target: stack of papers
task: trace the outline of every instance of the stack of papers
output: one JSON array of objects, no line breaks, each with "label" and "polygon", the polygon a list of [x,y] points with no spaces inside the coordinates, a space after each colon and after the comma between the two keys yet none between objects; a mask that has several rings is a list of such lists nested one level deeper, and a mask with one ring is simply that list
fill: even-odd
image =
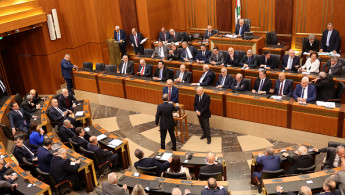
[{"label": "stack of papers", "polygon": [[107,136],[103,134],[97,136],[97,141],[99,141],[103,139],[107,138]]},{"label": "stack of papers", "polygon": [[79,116],[83,116],[84,112],[85,111],[78,111],[75,115],[75,117]]},{"label": "stack of papers", "polygon": [[316,103],[319,107],[320,106],[331,108],[335,108],[335,102],[328,102],[320,101],[316,101]]},{"label": "stack of papers", "polygon": [[145,43],[147,39],[146,37],[145,39],[144,39],[139,43],[141,44]]},{"label": "stack of papers", "polygon": [[306,74],[309,75],[311,73],[309,72],[302,72],[302,74]]},{"label": "stack of papers", "polygon": [[228,34],[224,35],[224,37],[233,38],[237,38],[237,35],[231,35],[233,34],[229,35],[231,34]]},{"label": "stack of papers", "polygon": [[85,127],[84,129],[86,132],[90,131],[90,128],[89,127]]},{"label": "stack of papers", "polygon": [[123,141],[119,139],[116,139],[112,140],[112,141],[108,143],[108,146],[112,148],[115,148],[123,143]]},{"label": "stack of papers", "polygon": [[282,99],[282,96],[277,96],[273,95],[272,94],[271,99],[280,100]]},{"label": "stack of papers", "polygon": [[241,69],[246,70],[250,68],[248,67],[244,68],[243,66]]},{"label": "stack of papers", "polygon": [[172,155],[172,153],[164,153],[160,159],[160,160],[164,160],[167,161]]}]

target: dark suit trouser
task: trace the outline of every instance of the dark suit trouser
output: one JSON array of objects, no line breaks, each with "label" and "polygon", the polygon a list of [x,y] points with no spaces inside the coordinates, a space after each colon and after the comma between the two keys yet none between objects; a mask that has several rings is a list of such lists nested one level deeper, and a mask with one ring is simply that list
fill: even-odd
[{"label": "dark suit trouser", "polygon": [[72,185],[74,190],[81,190],[82,186],[81,180],[78,175],[70,175],[65,178],[70,181],[71,181]]},{"label": "dark suit trouser", "polygon": [[210,135],[210,130],[209,121],[209,117],[204,118],[198,117],[199,121],[200,124],[203,131],[203,135],[207,138],[211,138]]},{"label": "dark suit trouser", "polygon": [[65,80],[67,84],[68,91],[74,94],[72,90],[73,86],[73,84],[72,79],[65,78]]},{"label": "dark suit trouser", "polygon": [[173,149],[176,150],[176,139],[174,131],[174,127],[172,128],[166,129],[162,129],[160,130],[161,134],[161,149],[165,149],[165,142],[167,131],[168,130],[169,132],[169,136],[170,134],[171,141],[173,145]]},{"label": "dark suit trouser", "polygon": [[107,157],[107,160],[112,163],[112,168],[114,168],[118,166],[119,162],[120,158],[119,160],[119,155],[116,153],[112,154],[111,156]]},{"label": "dark suit trouser", "polygon": [[334,50],[329,49],[331,48],[325,45],[324,52],[330,52]]},{"label": "dark suit trouser", "polygon": [[142,55],[144,55],[144,46],[141,44],[140,43],[138,47],[135,46],[133,47],[136,55],[139,53]]},{"label": "dark suit trouser", "polygon": [[120,50],[121,54],[121,59],[125,54],[126,56],[126,43],[119,43]]}]

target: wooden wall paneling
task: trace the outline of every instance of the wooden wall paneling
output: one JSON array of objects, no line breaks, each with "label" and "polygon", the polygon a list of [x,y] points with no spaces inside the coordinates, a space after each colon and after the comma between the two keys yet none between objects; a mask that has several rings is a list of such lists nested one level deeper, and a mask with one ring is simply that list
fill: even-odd
[{"label": "wooden wall paneling", "polygon": [[274,7],[275,13],[275,30],[277,34],[286,34],[290,35],[292,33],[293,11],[292,13],[293,7],[293,2],[295,1],[287,0],[275,0],[275,9]]},{"label": "wooden wall paneling", "polygon": [[[119,6],[120,7],[121,23],[120,27],[126,31],[127,38],[129,39],[129,35],[131,34],[131,29],[134,28],[138,29],[138,22],[137,9],[136,0],[118,0]],[[130,48],[130,46],[127,47]]]},{"label": "wooden wall paneling", "polygon": [[186,10],[190,9],[190,4],[188,4],[188,1],[190,0],[177,0],[179,1],[173,0],[169,0],[171,3],[171,8],[169,9],[171,12],[171,19],[170,17],[171,23],[171,28],[173,28],[177,31],[187,31],[189,27],[189,21],[190,19],[187,14],[189,12]]},{"label": "wooden wall paneling", "polygon": [[217,24],[217,17],[216,10],[217,12],[216,4],[216,0],[186,0],[187,16],[184,18],[185,22],[189,24],[189,30],[206,30],[207,26],[207,25],[211,25],[216,29],[218,25]]},{"label": "wooden wall paneling", "polygon": [[216,3],[217,27],[213,27],[216,28],[217,28],[221,31],[231,31],[234,23],[234,17],[232,17],[234,13],[234,8],[231,2],[233,1],[225,0],[217,0]]},{"label": "wooden wall paneling", "polygon": [[[137,14],[138,22],[139,26],[137,30],[138,32],[142,33],[143,37],[149,39],[145,42],[144,47],[147,48],[151,48],[151,41],[149,40],[150,36],[150,32],[148,15],[147,0],[136,0]],[[132,31],[128,32],[131,33],[131,32]]]},{"label": "wooden wall paneling", "polygon": [[331,13],[330,16],[329,20],[326,22],[325,23],[323,27],[323,30],[326,29],[326,23],[331,22],[335,25],[334,28],[339,31],[340,35],[342,38],[341,50],[344,52],[345,50],[345,24],[344,26],[345,17],[344,15],[345,5],[344,1],[340,0],[333,0],[329,3],[332,7],[329,13]]}]

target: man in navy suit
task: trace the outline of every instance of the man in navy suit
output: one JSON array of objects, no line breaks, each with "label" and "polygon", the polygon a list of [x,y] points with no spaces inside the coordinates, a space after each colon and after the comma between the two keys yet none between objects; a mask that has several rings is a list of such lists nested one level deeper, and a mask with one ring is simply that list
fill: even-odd
[{"label": "man in navy suit", "polygon": [[289,54],[284,56],[282,62],[281,60],[281,65],[282,69],[287,71],[291,70],[293,71],[297,71],[300,65],[300,59],[299,57],[295,55],[295,51],[291,49],[289,50]]},{"label": "man in navy suit", "polygon": [[90,143],[84,138],[85,134],[85,130],[81,127],[77,127],[75,130],[76,137],[72,138],[73,141],[77,143],[79,143],[77,144],[85,149],[87,149],[87,145]]},{"label": "man in navy suit", "polygon": [[136,55],[144,55],[144,47],[143,43],[140,42],[144,39],[142,34],[137,32],[135,28],[132,29],[132,34],[130,36],[130,40],[131,46],[132,46],[134,50]]},{"label": "man in navy suit", "polygon": [[320,52],[332,52],[333,50],[333,53],[339,52],[340,46],[340,36],[338,31],[334,29],[334,25],[332,23],[328,23],[327,28],[328,29],[324,30],[322,35],[320,48]]},{"label": "man in navy suit", "polygon": [[23,157],[25,157],[27,161],[32,162],[32,163],[37,162],[38,159],[37,158],[33,151],[33,150],[37,150],[39,147],[39,146],[31,144],[28,142],[23,140],[23,137],[20,135],[16,135],[14,138],[15,147],[13,153],[19,163],[19,164],[23,164]]},{"label": "man in navy suit", "polygon": [[155,71],[152,79],[155,81],[165,81],[170,78],[170,69],[166,68],[164,65],[164,61],[160,60],[158,63],[157,67]]},{"label": "man in navy suit", "polygon": [[120,49],[121,55],[122,58],[125,54],[126,56],[126,48],[127,44],[126,39],[126,32],[123,30],[119,28],[121,27],[117,26],[115,28],[114,35],[114,39],[119,42]]},{"label": "man in navy suit", "polygon": [[206,86],[213,85],[213,80],[215,76],[215,75],[212,70],[209,69],[209,65],[205,64],[204,66],[203,64],[203,69],[204,73],[203,74],[200,78],[198,83],[193,83],[190,85],[196,86],[194,85]]},{"label": "man in navy suit", "polygon": [[77,100],[71,92],[70,92],[65,88],[63,88],[60,95],[57,97],[59,104],[60,107],[71,110],[77,106]]},{"label": "man in navy suit", "polygon": [[239,65],[240,57],[239,53],[235,53],[233,48],[231,47],[228,48],[228,52],[225,56],[225,59],[223,63],[220,65],[225,66],[227,67],[232,66],[232,67],[237,66]]},{"label": "man in navy suit", "polygon": [[168,41],[169,43],[170,37],[170,33],[167,31],[166,30],[164,27],[162,27],[161,32],[159,34],[159,38],[158,40],[162,41],[165,45]]},{"label": "man in navy suit", "polygon": [[181,64],[179,70],[176,70],[175,74],[174,79],[175,82],[190,83],[191,78],[192,74],[191,72],[187,71],[186,70],[186,66],[183,64]]},{"label": "man in navy suit", "polygon": [[291,80],[287,80],[285,77],[285,73],[284,72],[280,72],[277,81],[276,80],[274,88],[270,90],[270,93],[273,93],[274,95],[285,96],[292,97],[293,89],[293,84]]},{"label": "man in navy suit", "polygon": [[151,77],[152,73],[152,65],[148,64],[147,65],[144,59],[140,59],[140,63],[137,74],[138,75],[140,76]]},{"label": "man in navy suit", "polygon": [[197,53],[197,51],[194,46],[188,46],[187,42],[185,41],[183,42],[182,43],[182,50],[180,56],[180,58],[184,61],[191,61],[195,60]]},{"label": "man in navy suit", "polygon": [[249,49],[246,54],[247,55],[243,56],[242,60],[240,61],[239,66],[241,66],[243,68],[256,68],[257,66],[257,60],[255,55],[254,55],[252,50],[250,49]]},{"label": "man in navy suit", "polygon": [[295,89],[293,93],[293,97],[296,101],[300,102],[304,102],[309,103],[316,100],[316,89],[314,85],[309,85],[309,78],[307,77],[303,77],[301,81],[301,84],[298,84]]},{"label": "man in navy suit", "polygon": [[225,67],[221,68],[221,76],[220,74],[218,80],[216,84],[216,88],[230,88],[232,83],[234,82],[234,78],[229,74],[228,75],[227,70]]},{"label": "man in navy suit", "polygon": [[271,57],[270,50],[269,52],[268,50],[263,53],[265,54],[261,56],[260,63],[260,68],[272,69],[276,68],[276,64],[274,64],[272,59]]},{"label": "man in navy suit", "polygon": [[211,51],[210,51],[206,49],[206,45],[205,44],[201,44],[200,49],[197,54],[196,57],[196,62],[201,64],[205,64],[209,63],[209,59],[211,55]]},{"label": "man in navy suit", "polygon": [[247,82],[244,81],[243,76],[241,73],[237,73],[239,74],[236,74],[235,80],[232,84],[230,88],[234,91],[246,91],[248,89]]},{"label": "man in navy suit", "polygon": [[204,92],[202,87],[198,87],[196,91],[197,94],[195,96],[194,105],[194,109],[198,117],[200,125],[203,131],[203,134],[201,138],[200,139],[208,138],[207,139],[207,144],[209,144],[211,143],[211,139],[209,121],[210,116],[211,118],[211,113],[209,108],[210,106],[210,96],[209,96],[205,93]]},{"label": "man in navy suit", "polygon": [[169,166],[172,161],[172,157],[169,158],[168,161],[167,161],[163,163],[158,162],[155,158],[144,158],[144,153],[142,150],[138,149],[136,149],[134,153],[137,158],[139,159],[138,161],[134,163],[135,168],[137,169],[137,167],[150,167],[157,166],[158,170],[158,174],[160,175],[162,171],[166,171],[169,167]]},{"label": "man in navy suit", "polygon": [[52,105],[49,109],[47,113],[49,118],[51,121],[52,122],[58,122],[62,123],[65,119],[68,119],[73,124],[75,123],[75,119],[67,116],[73,113],[71,110],[68,110],[61,107],[59,107],[58,100],[56,99],[52,99],[51,101],[51,105]]},{"label": "man in navy suit", "polygon": [[68,91],[73,93],[72,89],[73,87],[71,72],[73,68],[77,69],[78,67],[77,65],[73,65],[70,61],[70,54],[65,54],[64,59],[60,62],[62,76],[65,80],[67,84]]},{"label": "man in navy suit", "polygon": [[39,147],[37,151],[38,165],[41,171],[48,173],[49,173],[51,160],[53,156],[53,154],[48,151],[51,150],[52,144],[52,140],[48,138],[45,138],[43,142],[43,146]]},{"label": "man in navy suit", "polygon": [[271,81],[266,76],[266,72],[264,71],[259,71],[259,78],[256,79],[252,90],[252,93],[264,94],[269,93],[270,90],[272,85]]},{"label": "man in navy suit", "polygon": [[217,187],[217,183],[216,179],[211,177],[211,178],[208,179],[208,184],[207,188],[206,188],[201,191],[201,195],[228,195],[228,191],[222,186]]},{"label": "man in navy suit", "polygon": [[168,79],[165,87],[163,87],[163,93],[161,94],[165,95],[163,94],[168,94],[168,102],[173,103],[179,103],[178,96],[179,95],[178,88],[174,86],[173,85],[173,81],[170,79]]},{"label": "man in navy suit", "polygon": [[203,41],[208,42],[210,37],[211,37],[216,34],[216,31],[213,30],[211,25],[209,25],[208,24],[207,29],[204,34]]},{"label": "man in navy suit", "polygon": [[12,130],[12,134],[15,135],[17,129],[27,134],[29,133],[29,129],[30,125],[29,121],[26,121],[26,118],[32,118],[37,119],[37,116],[34,115],[30,113],[19,107],[18,103],[14,102],[13,102],[11,107],[12,109],[8,115],[8,116]]},{"label": "man in navy suit", "polygon": [[244,23],[244,20],[242,19],[241,18],[237,24],[236,23],[236,28],[235,33],[238,37],[239,36],[243,37],[245,31],[246,32],[250,32],[248,24]]},{"label": "man in navy suit", "polygon": [[266,150],[265,155],[261,154],[260,153],[258,158],[257,156],[256,162],[257,164],[262,166],[262,170],[261,172],[254,172],[253,175],[254,179],[256,176],[261,182],[261,179],[262,171],[276,171],[280,169],[280,165],[282,161],[279,155],[273,155],[274,153],[274,151],[272,147],[267,147]]}]

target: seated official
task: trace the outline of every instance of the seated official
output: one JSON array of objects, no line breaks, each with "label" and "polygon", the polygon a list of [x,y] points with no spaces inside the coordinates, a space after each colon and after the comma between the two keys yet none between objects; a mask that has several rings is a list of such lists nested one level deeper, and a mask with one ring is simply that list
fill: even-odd
[{"label": "seated official", "polygon": [[162,171],[166,171],[168,167],[169,169],[169,165],[172,161],[172,158],[170,157],[167,162],[162,163],[158,162],[155,158],[144,158],[144,152],[142,150],[138,149],[136,149],[135,152],[135,156],[139,159],[138,161],[134,163],[135,168],[140,167],[150,167],[157,166],[159,171],[159,175]]},{"label": "seated official", "polygon": [[313,195],[340,195],[342,194],[337,188],[336,182],[332,179],[331,178],[327,178],[323,184],[323,192],[317,193]]},{"label": "seated official", "polygon": [[163,87],[163,91],[162,94],[168,94],[168,102],[171,103],[179,103],[178,96],[179,95],[178,88],[174,86],[173,85],[173,81],[170,79],[168,79],[165,87]]},{"label": "seated official", "polygon": [[114,195],[112,194],[121,195],[128,195],[129,193],[127,189],[127,185],[125,184],[121,187],[117,185],[118,179],[117,173],[113,172],[109,174],[108,173],[108,177],[107,181],[103,181],[102,184],[102,193],[105,195]]},{"label": "seated official", "polygon": [[161,40],[163,43],[164,44],[168,43],[170,39],[170,33],[167,31],[166,30],[164,27],[162,27],[160,33],[159,32],[159,36],[158,40]]},{"label": "seated official", "polygon": [[310,54],[310,58],[307,59],[305,64],[300,68],[299,67],[299,71],[304,72],[315,73],[319,73],[319,69],[320,63],[319,59],[316,58],[318,58],[318,54],[315,52],[311,52]]},{"label": "seated official", "polygon": [[287,158],[287,159],[290,163],[290,166],[288,170],[287,171],[288,174],[295,174],[299,173],[297,171],[298,168],[307,168],[312,166],[313,164],[314,166],[314,158],[313,156],[308,154],[308,150],[305,146],[301,146],[295,151],[294,152],[295,156],[291,157],[288,153],[283,153],[283,156]]},{"label": "seated official", "polygon": [[260,63],[260,68],[264,68],[270,70],[268,69],[272,69],[276,68],[276,63],[275,65],[271,57],[270,51],[266,51],[265,50],[264,55],[261,56]]},{"label": "seated official", "polygon": [[226,68],[224,67],[222,68],[221,69],[221,75],[219,75],[219,78],[216,84],[216,88],[230,88],[235,79],[229,74],[228,73]]},{"label": "seated official", "polygon": [[240,57],[241,56],[237,53],[235,53],[233,48],[229,46],[228,53],[229,54],[225,55],[224,62],[220,65],[228,67],[230,66],[234,67],[239,65]]},{"label": "seated official", "polygon": [[18,135],[14,137],[15,146],[16,145],[14,149],[14,153],[13,153],[19,163],[20,164],[24,164],[23,161],[23,157],[24,157],[30,162],[37,162],[38,159],[37,158],[33,151],[33,150],[37,150],[39,147],[39,146],[28,143],[30,142],[24,141],[23,142],[23,138],[20,136]]},{"label": "seated official", "polygon": [[[66,149],[62,148],[60,148],[57,153],[57,155],[52,157],[50,167],[50,174],[54,179],[57,183],[59,183],[65,180],[69,180],[72,184],[72,186],[74,190],[81,190],[82,188],[81,180],[79,176],[78,175],[78,170],[80,166],[80,160],[77,160],[73,158],[67,159],[67,153]],[[73,162],[76,164],[72,165],[71,166],[71,162]]]},{"label": "seated official", "polygon": [[334,175],[330,176],[330,178],[334,180],[338,185],[342,192],[345,192],[345,182],[344,177],[345,179],[345,161],[341,163],[341,170],[340,170]]},{"label": "seated official", "polygon": [[175,82],[190,83],[192,75],[192,73],[188,71],[186,71],[186,66],[183,64],[181,64],[179,70],[176,70],[175,74],[174,79]]},{"label": "seated official", "polygon": [[210,70],[209,65],[205,65],[207,64],[203,65],[203,70],[204,72],[200,78],[198,83],[193,83],[190,85],[207,86],[211,85],[213,84],[214,74],[212,70]]},{"label": "seated official", "polygon": [[243,22],[245,21],[242,19],[240,19],[236,25],[235,34],[238,36],[242,37],[244,36],[244,32],[250,32],[249,27],[249,25]]},{"label": "seated official", "polygon": [[323,31],[322,37],[321,39],[320,52],[330,52],[337,53],[337,50],[340,49],[341,40],[340,35],[338,31],[334,29],[334,25],[332,23],[328,23],[327,25],[327,29]]},{"label": "seated official", "polygon": [[228,195],[228,191],[222,186],[219,186],[218,188],[217,182],[215,178],[209,178],[208,180],[208,184],[207,188],[206,188],[201,191],[201,195]]},{"label": "seated official", "polygon": [[[301,187],[298,193],[300,195],[312,195],[312,191],[311,191],[310,187],[306,186],[301,186]],[[291,195],[297,195],[297,194],[293,192],[289,192],[285,193],[284,192],[283,188],[281,186],[277,186],[276,189],[277,192],[276,195],[280,195],[284,194]]]},{"label": "seated official", "polygon": [[188,44],[185,40],[183,43],[182,41],[182,50],[180,54],[180,59],[184,61],[194,61],[196,57],[198,51],[197,50],[194,46],[188,46]]},{"label": "seated official", "polygon": [[97,136],[91,136],[89,139],[90,143],[87,146],[87,150],[94,152],[97,157],[100,164],[105,163],[103,162],[109,161],[111,164],[111,168],[112,170],[116,168],[119,164],[120,158],[118,154],[111,151],[106,150],[108,149],[103,149],[98,146]]},{"label": "seated official", "polygon": [[34,103],[36,105],[40,103],[40,102],[45,100],[45,98],[39,97],[39,96],[35,89],[31,89],[30,91],[25,97],[28,95],[32,95],[33,99],[32,98],[32,103]]},{"label": "seated official", "polygon": [[292,97],[293,89],[293,82],[291,80],[287,80],[284,72],[280,72],[277,80],[276,80],[274,88],[270,90],[270,94],[271,93],[275,95],[282,96],[284,97],[285,96]]},{"label": "seated official", "polygon": [[147,65],[144,59],[140,59],[140,64],[138,70],[138,72],[136,74],[140,76],[151,77],[152,73],[152,65],[148,64]]},{"label": "seated official", "polygon": [[235,79],[235,80],[232,84],[230,88],[235,91],[245,91],[247,88],[247,82],[245,82],[244,78],[243,80],[243,75],[241,73],[237,73]]},{"label": "seated official", "polygon": [[297,85],[293,93],[293,97],[296,101],[300,102],[304,102],[308,103],[312,102],[316,100],[316,90],[315,86],[311,85],[309,85],[309,78],[307,77],[303,77],[300,84]]},{"label": "seated official", "polygon": [[68,115],[74,113],[70,110],[68,110],[66,109],[61,107],[60,109],[58,101],[57,99],[52,99],[51,101],[51,105],[53,105],[49,108],[48,112],[49,120],[50,118],[51,122],[58,122],[62,123],[65,119],[67,119],[73,123],[75,122],[75,119],[67,116],[70,116]]},{"label": "seated official", "polygon": [[272,86],[271,80],[266,77],[266,72],[264,71],[259,71],[259,78],[256,79],[252,90],[252,93],[264,94],[269,93],[270,90]]},{"label": "seated official", "polygon": [[184,36],[178,32],[174,32],[176,31],[173,29],[171,29],[169,30],[170,34],[170,42],[175,43],[180,43],[184,41]]},{"label": "seated official", "polygon": [[288,70],[297,71],[299,69],[300,63],[300,59],[299,57],[295,55],[295,51],[291,49],[289,50],[289,55],[284,55],[284,56],[281,62],[281,66],[283,70],[290,71]]},{"label": "seated official", "polygon": [[157,55],[157,58],[162,59],[167,59],[168,55],[168,51],[169,53],[167,46],[163,45],[163,43],[160,39],[158,42],[158,46],[155,49],[151,57],[151,58],[155,58]]},{"label": "seated official", "polygon": [[38,169],[39,167],[41,171],[48,173],[50,172],[50,167],[51,161],[54,155],[53,154],[49,152],[51,150],[52,146],[53,143],[51,139],[47,138],[45,138],[43,142],[43,146],[39,147],[37,151],[38,165]]},{"label": "seated official", "polygon": [[179,60],[180,58],[180,52],[181,51],[177,50],[177,46],[173,43],[172,43],[170,51],[169,49],[168,57],[166,57],[170,60]]},{"label": "seated official", "polygon": [[122,58],[122,60],[120,64],[119,68],[117,72],[122,74],[126,74],[130,75],[134,74],[134,67],[133,62],[129,62],[128,60],[128,56],[126,55],[125,54]]},{"label": "seated official", "polygon": [[170,70],[167,68],[165,66],[163,61],[159,61],[156,69],[153,75],[153,78],[151,78],[155,81],[165,81],[170,78]]},{"label": "seated official", "polygon": [[16,183],[13,182],[18,179],[18,175],[16,174],[5,175],[7,170],[10,168],[10,164],[8,162],[5,166],[4,163],[5,163],[3,159],[0,159],[0,168],[1,172],[0,187],[0,194],[3,195],[12,194],[16,194],[15,191],[12,190],[17,187],[18,187],[18,184]]},{"label": "seated official", "polygon": [[14,136],[17,130],[18,130],[23,132],[27,134],[29,133],[30,122],[28,121],[26,121],[26,117],[35,119],[38,117],[26,111],[22,108],[20,108],[18,104],[15,102],[13,102],[11,106],[12,110],[9,112],[8,116],[10,123],[12,131],[12,133]]},{"label": "seated official", "polygon": [[11,178],[15,175],[10,174],[12,175],[10,175],[6,174],[7,170],[11,169],[10,168],[10,163],[6,163],[6,165],[4,159],[0,159],[0,180],[5,180],[11,183],[15,180]]},{"label": "seated official", "polygon": [[33,102],[33,98],[32,95],[28,95],[27,94],[26,99],[23,100],[21,104],[21,108],[22,108],[26,111],[30,113],[36,112],[39,108],[40,110],[41,105],[39,104],[35,105]]},{"label": "seated official", "polygon": [[64,142],[69,142],[69,138],[74,139],[72,138],[76,137],[76,134],[74,132],[74,127],[68,119],[66,119],[63,121],[63,125],[60,128],[61,141]]},{"label": "seated official", "polygon": [[134,188],[133,186],[132,194],[130,195],[146,195],[146,193],[142,185],[138,184],[135,184]]},{"label": "seated official", "polygon": [[243,56],[242,60],[240,61],[239,66],[243,68],[256,68],[257,66],[257,60],[255,55],[254,57],[253,51],[249,49],[246,54],[247,55]]},{"label": "seated official", "polygon": [[309,53],[314,52],[312,51],[317,52],[319,51],[319,40],[316,39],[315,36],[316,35],[310,34],[308,38],[308,39],[302,40],[304,41],[303,44],[302,54],[303,56],[304,52]]},{"label": "seated official", "polygon": [[59,105],[59,107],[63,108],[67,110],[73,110],[77,105],[77,100],[71,92],[67,92],[69,91],[65,88],[63,88],[62,91],[62,93],[57,97]]},{"label": "seated official", "polygon": [[338,57],[334,56],[333,57],[332,55],[331,60],[330,60],[322,66],[322,71],[326,72],[326,67],[328,70],[327,74],[328,73],[330,75],[337,76],[341,76],[342,74],[342,68],[343,64],[339,61]]},{"label": "seated official", "polygon": [[335,91],[334,88],[334,83],[333,76],[331,75],[326,75],[328,74],[323,71],[319,73],[319,78],[312,80],[313,85],[316,87],[317,96],[316,99],[318,101],[327,101],[331,99],[333,99]]},{"label": "seated official", "polygon": [[[172,189],[171,195],[182,195],[182,191],[177,187],[176,187]],[[185,189],[185,191],[184,195],[191,195],[191,191],[189,189]]]},{"label": "seated official", "polygon": [[206,45],[205,44],[201,44],[200,49],[197,54],[196,57],[196,62],[199,64],[205,64],[209,63],[209,59],[211,55],[211,51],[210,51],[206,49]]},{"label": "seated official", "polygon": [[204,42],[208,42],[210,37],[211,37],[216,34],[216,31],[212,29],[212,27],[213,26],[209,25],[207,26],[207,30],[205,30],[203,40]]},{"label": "seated official", "polygon": [[216,161],[216,157],[214,153],[210,152],[209,152],[206,157],[206,164],[207,165],[200,167],[200,173],[215,173],[219,172],[223,173],[223,167],[222,163],[218,164]]},{"label": "seated official", "polygon": [[30,133],[29,140],[31,144],[38,145],[42,145],[43,143],[44,137],[44,133],[45,133],[43,129],[41,129],[43,128],[37,125],[39,124],[35,123],[32,123],[30,126]]},{"label": "seated official", "polygon": [[210,64],[215,65],[221,65],[224,61],[225,60],[224,55],[221,51],[220,53],[218,47],[214,47],[213,50],[213,51],[209,59]]},{"label": "seated official", "polygon": [[74,142],[79,143],[77,144],[85,149],[87,149],[87,145],[90,143],[84,138],[85,134],[85,130],[81,127],[77,127],[75,130],[75,132],[76,136],[73,138],[72,139]]},{"label": "seated official", "polygon": [[181,166],[181,161],[179,156],[178,155],[174,155],[172,158],[172,162],[170,164],[169,169],[168,167],[167,172],[174,173],[185,173],[186,175],[187,180],[191,180],[191,176],[188,168]]},{"label": "seated official", "polygon": [[323,169],[329,170],[340,166],[341,164],[341,159],[344,158],[345,158],[345,148],[342,146],[340,145],[335,148],[331,147],[327,147],[319,149],[314,148],[313,150],[318,153],[327,153],[326,157],[326,161],[323,163],[324,165]]},{"label": "seated official", "polygon": [[256,176],[261,182],[262,171],[276,171],[280,169],[280,165],[282,161],[280,157],[278,155],[274,155],[274,150],[272,147],[268,147],[267,149],[266,147],[265,155],[261,154],[260,153],[256,160],[257,165],[261,165],[262,167],[262,168],[261,172],[254,172],[253,175],[254,179]]}]

